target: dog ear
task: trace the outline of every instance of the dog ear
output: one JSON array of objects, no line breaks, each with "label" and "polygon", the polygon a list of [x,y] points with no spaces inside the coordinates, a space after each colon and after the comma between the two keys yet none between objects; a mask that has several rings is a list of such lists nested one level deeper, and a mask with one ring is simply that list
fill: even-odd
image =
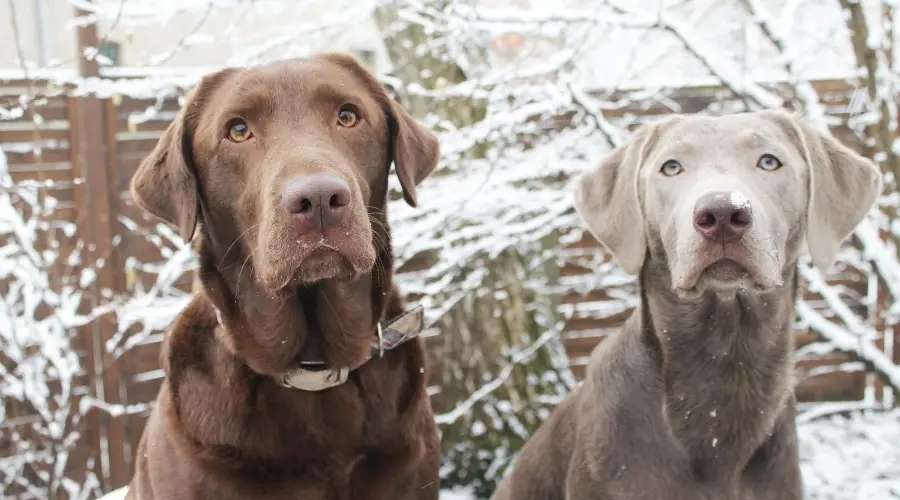
[{"label": "dog ear", "polygon": [[191,152],[195,118],[202,110],[202,105],[208,98],[213,86],[221,82],[230,70],[223,71],[204,77],[198,85],[187,94],[185,104],[179,112],[176,118],[167,128],[150,154],[140,164],[131,181],[130,188],[133,199],[139,207],[158,218],[177,227],[182,238],[187,242],[192,240],[197,222],[199,210],[198,186],[192,161]]},{"label": "dog ear", "polygon": [[770,110],[769,114],[787,130],[803,155],[809,170],[809,195],[807,219],[807,241],[813,263],[822,270],[827,270],[832,266],[841,245],[873,206],[883,187],[881,172],[875,164],[843,144],[830,135],[818,131],[799,115],[782,110]]},{"label": "dog ear", "polygon": [[581,174],[576,180],[573,194],[575,209],[593,236],[609,249],[625,272],[631,274],[636,274],[643,264],[646,250],[646,238],[644,232],[644,224],[638,187],[638,175],[640,167],[656,139],[660,123],[640,126],[626,142],[618,147],[595,167]]},{"label": "dog ear", "polygon": [[185,134],[185,111],[183,108],[176,118],[167,128],[148,157],[143,160],[131,180],[131,194],[137,205],[154,216],[179,228],[180,235],[187,242],[192,239],[197,221],[198,209],[197,185],[190,162],[190,147],[188,134]]},{"label": "dog ear", "polygon": [[405,201],[412,207],[417,207],[417,199],[416,188],[436,167],[440,157],[440,148],[437,138],[423,127],[412,117],[405,110],[400,104],[391,100],[393,119],[391,120],[392,154],[396,172],[401,185]]}]

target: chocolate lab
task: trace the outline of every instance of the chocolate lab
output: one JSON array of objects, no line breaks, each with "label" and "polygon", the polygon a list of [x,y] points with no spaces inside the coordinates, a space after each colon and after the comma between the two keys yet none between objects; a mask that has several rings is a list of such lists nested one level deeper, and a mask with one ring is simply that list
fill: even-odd
[{"label": "chocolate lab", "polygon": [[394,163],[405,201],[416,206],[416,186],[434,169],[440,155],[437,140],[388,97],[376,79],[348,55],[319,54],[304,62],[284,61],[246,69],[227,69],[204,77],[132,180],[132,194],[139,207],[179,228],[185,241],[194,239],[200,263],[197,275],[202,288],[167,332],[160,357],[167,376],[141,440],[128,498],[140,500],[240,499],[381,500],[438,499],[439,440],[426,388],[421,309],[406,309],[392,281],[393,261],[386,211],[390,165]]},{"label": "chocolate lab", "polygon": [[623,327],[594,350],[585,379],[531,438],[494,498],[500,500],[801,500],[803,490],[799,466],[792,373],[794,306],[797,289],[798,254],[805,238],[814,264],[825,270],[833,264],[839,246],[872,206],[882,187],[878,169],[865,159],[792,114],[779,110],[722,116],[678,116],[639,128],[629,141],[577,180],[574,196],[576,209],[593,235],[609,248],[625,271],[639,276],[640,305]]}]

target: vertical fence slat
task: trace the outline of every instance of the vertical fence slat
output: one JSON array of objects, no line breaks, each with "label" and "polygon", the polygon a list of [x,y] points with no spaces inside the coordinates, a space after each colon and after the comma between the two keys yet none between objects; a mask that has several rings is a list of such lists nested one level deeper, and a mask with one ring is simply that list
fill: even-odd
[{"label": "vertical fence slat", "polygon": [[[78,120],[73,126],[80,127],[79,140],[73,154],[77,156],[85,193],[84,220],[92,245],[88,247],[89,262],[96,263],[100,260],[93,289],[94,300],[101,301],[104,291],[116,294],[123,290],[117,283],[117,258],[113,244],[113,211],[115,207],[112,201],[116,183],[112,177],[114,160],[109,155],[108,129],[116,125],[108,123],[105,102],[94,95],[77,98]],[[104,473],[101,479],[104,487],[109,488],[125,484],[129,478],[124,455],[124,419],[102,414],[99,418],[102,428],[100,439],[100,457]],[[120,404],[119,363],[104,363],[104,343],[114,335],[116,328],[113,318],[107,316],[93,323],[93,374],[100,380],[93,387],[107,404]],[[88,49],[95,49],[99,43],[96,24],[92,23],[77,27],[76,36],[80,77],[99,77],[99,66],[96,60],[87,57]],[[85,11],[75,8],[76,16],[89,15]]]},{"label": "vertical fence slat", "polygon": [[[87,162],[84,132],[87,128],[82,124],[85,123],[83,106],[79,99],[70,97],[68,101],[70,126],[69,131],[69,152],[73,178],[84,180]],[[102,381],[95,376],[102,361],[101,346],[97,345],[99,339],[95,332],[94,325],[89,325],[80,330],[85,351],[82,361],[86,373],[89,392],[93,397],[101,397],[103,392]],[[91,449],[90,455],[94,460],[92,472],[101,480],[106,476],[101,443],[103,439],[99,412],[91,411],[84,419],[82,431],[84,446]],[[75,211],[75,220],[79,237],[87,241],[92,237],[92,228],[93,220],[90,216],[89,197],[86,184],[83,182],[73,187]],[[89,307],[83,304],[83,308]]]}]

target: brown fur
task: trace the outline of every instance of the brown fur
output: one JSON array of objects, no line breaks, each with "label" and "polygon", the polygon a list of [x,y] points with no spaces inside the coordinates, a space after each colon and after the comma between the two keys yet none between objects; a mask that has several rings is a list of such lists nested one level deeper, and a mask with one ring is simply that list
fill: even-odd
[{"label": "brown fur", "polygon": [[[814,261],[819,267],[829,267],[841,242],[871,207],[881,188],[880,174],[874,164],[783,110],[717,117],[679,116],[640,128],[628,142],[578,179],[574,205],[592,233],[611,250],[625,270],[639,275],[640,305],[621,330],[594,349],[585,380],[525,445],[511,473],[494,496],[495,500],[801,500],[803,491],[799,463],[792,375],[794,304],[797,291],[797,257],[805,235]],[[697,208],[712,193],[722,193],[736,207],[752,207],[752,223],[740,239],[726,242],[709,240],[696,225]],[[775,155],[784,165],[769,171],[758,166],[766,155]],[[681,173],[663,176],[662,167],[675,160],[684,168]]]},{"label": "brown fur", "polygon": [[[306,392],[277,385],[272,376],[296,366],[299,361],[323,360],[331,367],[357,367],[366,360],[378,321],[399,315],[405,306],[392,282],[393,264],[386,210],[389,169],[393,160],[407,201],[416,205],[416,187],[435,167],[439,154],[437,141],[387,96],[378,82],[350,56],[323,53],[303,62],[280,62],[248,69],[227,69],[204,78],[132,181],[132,194],[141,208],[178,227],[186,240],[196,235],[201,290],[171,326],[160,354],[166,377],[138,449],[136,470],[128,499],[294,499],[325,500],[374,499],[438,499],[439,440],[427,393],[423,342],[418,337],[352,371],[348,383],[320,392]],[[337,227],[301,231],[280,200],[286,183],[317,171],[339,175],[352,187],[349,214]],[[226,139],[233,118],[245,119],[253,138],[239,144]],[[354,105],[360,121],[352,128],[338,126],[338,109],[347,103]]]}]

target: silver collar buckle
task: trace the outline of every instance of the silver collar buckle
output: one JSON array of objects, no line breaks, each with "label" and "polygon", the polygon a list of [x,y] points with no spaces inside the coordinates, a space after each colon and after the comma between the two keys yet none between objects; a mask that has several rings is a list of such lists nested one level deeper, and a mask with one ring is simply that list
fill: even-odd
[{"label": "silver collar buckle", "polygon": [[279,384],[285,387],[301,390],[315,392],[321,391],[341,385],[348,381],[350,370],[348,367],[336,368],[337,369],[329,368],[323,363],[319,362],[306,362],[301,364],[301,367],[284,373],[278,380]]}]

